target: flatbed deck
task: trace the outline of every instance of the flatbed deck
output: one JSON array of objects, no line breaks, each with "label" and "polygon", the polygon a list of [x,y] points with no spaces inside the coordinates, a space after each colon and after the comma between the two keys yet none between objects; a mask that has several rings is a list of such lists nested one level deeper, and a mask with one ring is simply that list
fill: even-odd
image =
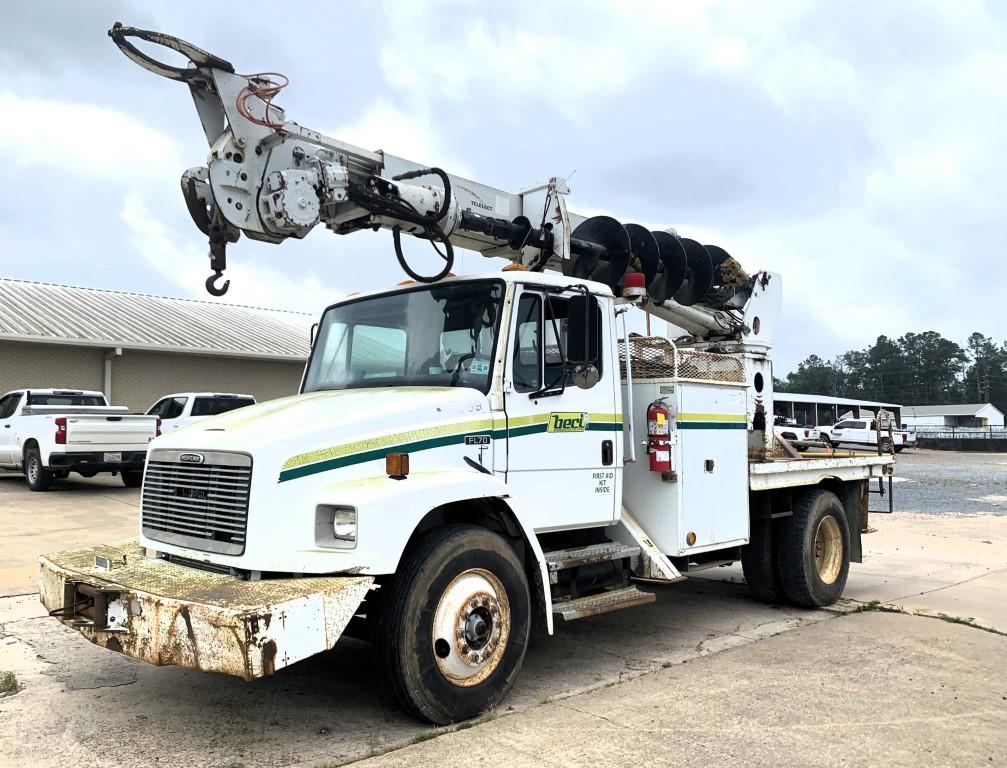
[{"label": "flatbed deck", "polygon": [[833,479],[848,481],[886,477],[894,472],[895,457],[889,454],[877,455],[862,455],[828,456],[801,458],[783,458],[749,462],[749,486],[752,491],[760,491],[791,487],[816,485],[824,480]]}]

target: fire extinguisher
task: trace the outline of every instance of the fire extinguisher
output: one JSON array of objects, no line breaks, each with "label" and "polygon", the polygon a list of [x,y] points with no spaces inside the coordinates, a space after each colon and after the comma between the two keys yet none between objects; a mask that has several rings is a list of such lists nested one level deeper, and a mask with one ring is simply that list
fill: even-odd
[{"label": "fire extinguisher", "polygon": [[651,471],[665,473],[671,471],[670,411],[668,407],[660,401],[655,401],[649,405],[647,413],[647,449]]}]

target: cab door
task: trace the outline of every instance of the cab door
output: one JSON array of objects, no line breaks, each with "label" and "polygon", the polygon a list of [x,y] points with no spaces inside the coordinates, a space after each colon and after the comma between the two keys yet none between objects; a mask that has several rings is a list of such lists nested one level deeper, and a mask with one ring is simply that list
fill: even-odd
[{"label": "cab door", "polygon": [[[507,481],[515,496],[519,494],[527,509],[534,510],[532,524],[536,531],[610,524],[615,518],[622,474],[622,419],[619,404],[620,378],[615,356],[611,354],[613,332],[602,306],[593,306],[593,328],[586,343],[591,347],[600,378],[589,389],[577,386],[569,364],[570,313],[584,311],[583,299],[571,292],[549,293],[520,286],[515,298],[504,383],[507,438]],[[583,327],[583,318],[573,321]]]},{"label": "cab door", "polygon": [[15,442],[13,415],[22,393],[10,393],[0,399],[0,465],[12,465],[16,463],[14,446]]}]

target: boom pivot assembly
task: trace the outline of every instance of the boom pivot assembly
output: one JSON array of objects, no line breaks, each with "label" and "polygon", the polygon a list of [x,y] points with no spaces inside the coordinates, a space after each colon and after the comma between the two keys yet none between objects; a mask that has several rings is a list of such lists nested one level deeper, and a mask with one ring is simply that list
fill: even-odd
[{"label": "boom pivot assembly", "polygon": [[[209,293],[219,296],[227,292],[229,281],[216,285],[226,267],[226,247],[243,233],[253,239],[274,243],[305,236],[320,223],[337,234],[380,229],[391,230],[396,257],[404,271],[416,281],[433,282],[450,274],[456,246],[510,259],[533,271],[556,269],[567,275],[607,283],[619,296],[627,271],[643,273],[647,296],[637,302],[650,312],[705,340],[739,339],[752,331],[746,308],[753,293],[768,290],[769,273],[749,276],[724,249],[679,236],[674,230],[655,231],[606,216],[582,217],[567,211],[568,186],[555,176],[546,183],[513,194],[379,151],[362,149],[291,122],[274,100],[288,80],[279,73],[238,74],[231,63],[177,38],[116,23],[108,34],[124,54],[150,72],[188,84],[210,148],[207,166],[189,169],[181,177],[182,192],[192,219],[209,241],[212,274],[205,283]],[[403,233],[430,242],[444,260],[436,274],[419,274],[408,262],[402,248]],[[188,67],[167,66],[138,48],[133,40],[166,47],[188,58]]]}]

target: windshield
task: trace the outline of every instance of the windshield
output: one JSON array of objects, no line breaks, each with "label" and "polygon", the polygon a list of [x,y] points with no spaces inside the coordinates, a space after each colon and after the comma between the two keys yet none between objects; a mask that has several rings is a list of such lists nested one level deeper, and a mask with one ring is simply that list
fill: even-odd
[{"label": "windshield", "polygon": [[501,281],[485,280],[440,284],[351,302],[329,308],[323,317],[305,378],[304,391],[393,386],[460,386],[488,392],[504,287]]}]

